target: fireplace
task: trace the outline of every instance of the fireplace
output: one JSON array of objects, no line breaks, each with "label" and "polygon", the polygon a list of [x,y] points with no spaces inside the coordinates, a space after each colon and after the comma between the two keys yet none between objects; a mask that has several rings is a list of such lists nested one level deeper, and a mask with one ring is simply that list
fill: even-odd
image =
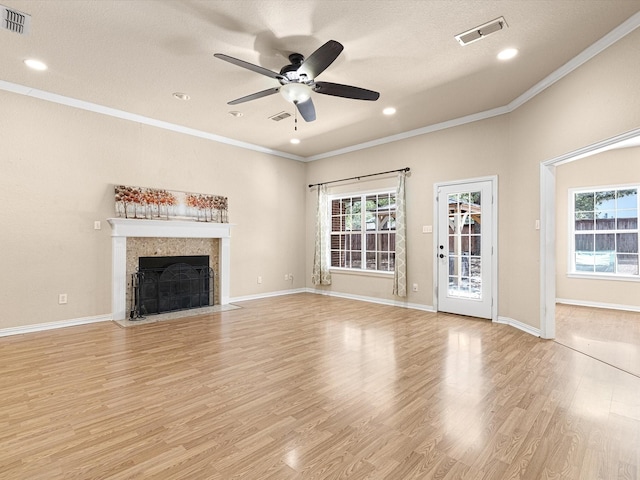
[{"label": "fireplace", "polygon": [[229,304],[230,270],[230,236],[231,224],[174,220],[161,220],[109,218],[112,229],[112,313],[114,320],[124,320],[129,317],[132,309],[131,286],[131,276],[139,266],[138,257],[179,256],[209,255],[210,268],[214,270],[215,282],[210,283],[214,304],[224,306]]},{"label": "fireplace", "polygon": [[148,315],[212,306],[214,302],[214,270],[209,267],[209,255],[182,255],[180,256],[155,256],[138,258],[138,269],[132,276],[130,285],[132,290],[133,308],[130,313],[130,319],[138,318]]}]

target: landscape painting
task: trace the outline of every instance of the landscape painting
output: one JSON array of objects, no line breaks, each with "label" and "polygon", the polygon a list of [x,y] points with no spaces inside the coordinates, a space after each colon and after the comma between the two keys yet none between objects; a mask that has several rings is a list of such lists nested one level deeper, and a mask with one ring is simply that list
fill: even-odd
[{"label": "landscape painting", "polygon": [[218,195],[173,191],[161,189],[120,185],[115,185],[114,189],[115,197],[115,208],[117,217],[141,219],[178,219],[222,223],[228,223],[228,198]]}]

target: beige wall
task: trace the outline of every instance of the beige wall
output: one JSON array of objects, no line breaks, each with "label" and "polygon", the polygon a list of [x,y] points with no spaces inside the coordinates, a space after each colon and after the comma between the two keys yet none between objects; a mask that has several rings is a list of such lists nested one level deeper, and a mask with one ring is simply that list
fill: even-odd
[{"label": "beige wall", "polygon": [[[2,226],[0,232],[0,264],[2,268],[0,295],[0,329],[111,314],[111,247],[110,228],[105,219],[114,216],[113,184],[126,184],[224,195],[229,197],[231,230],[231,297],[238,297],[303,287],[304,237],[305,164],[295,161],[259,153],[10,93],[0,92],[0,133],[2,137],[0,159],[0,203],[2,207]],[[58,293],[68,293],[68,305],[58,305]],[[284,273],[294,273],[294,282],[284,282]],[[94,220],[102,220],[102,230],[93,230]],[[264,277],[261,286],[256,283],[257,275]]]},{"label": "beige wall", "polygon": [[559,166],[556,171],[557,245],[556,296],[560,299],[578,302],[635,307],[640,307],[640,286],[638,282],[579,278],[571,278],[567,277],[569,257],[568,253],[569,231],[569,188],[596,187],[636,184],[640,184],[640,148],[626,148],[607,152]]}]

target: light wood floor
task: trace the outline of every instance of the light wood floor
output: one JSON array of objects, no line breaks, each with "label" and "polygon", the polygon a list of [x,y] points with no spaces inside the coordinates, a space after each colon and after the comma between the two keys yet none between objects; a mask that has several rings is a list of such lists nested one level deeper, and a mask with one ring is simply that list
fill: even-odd
[{"label": "light wood floor", "polygon": [[562,344],[640,377],[640,312],[634,312],[577,306],[562,304],[556,304],[556,341]]},{"label": "light wood floor", "polygon": [[541,340],[511,327],[465,317],[428,313],[310,294],[300,294],[241,303],[242,309],[128,328],[108,322],[0,339],[0,478],[5,479],[375,479],[638,479],[640,464],[640,379],[551,341]]}]

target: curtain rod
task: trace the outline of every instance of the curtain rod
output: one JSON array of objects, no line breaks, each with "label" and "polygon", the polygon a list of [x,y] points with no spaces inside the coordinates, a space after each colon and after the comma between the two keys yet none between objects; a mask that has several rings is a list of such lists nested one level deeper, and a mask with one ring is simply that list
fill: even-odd
[{"label": "curtain rod", "polygon": [[335,180],[324,182],[313,184],[309,184],[309,189],[315,186],[319,186],[327,184],[332,183],[340,182],[350,180],[359,180],[362,178],[380,175],[398,172],[410,172],[410,167],[405,167],[405,168],[376,173],[370,174]]}]

